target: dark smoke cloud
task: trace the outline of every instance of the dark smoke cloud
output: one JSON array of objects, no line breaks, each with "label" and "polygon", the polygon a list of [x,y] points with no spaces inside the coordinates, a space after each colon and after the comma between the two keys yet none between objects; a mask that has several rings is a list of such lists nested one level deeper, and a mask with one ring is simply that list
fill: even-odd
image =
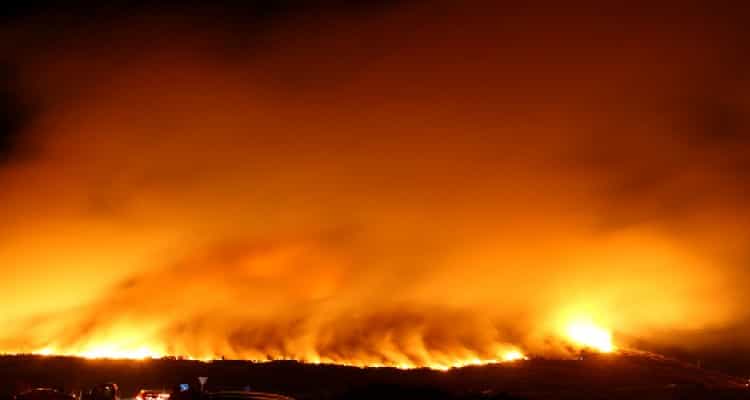
[{"label": "dark smoke cloud", "polygon": [[30,99],[25,99],[21,93],[18,70],[10,63],[5,64],[0,64],[0,163],[5,163],[10,162],[12,158],[19,158],[25,153],[17,144],[19,136],[25,127],[27,127],[35,114],[35,108]]}]

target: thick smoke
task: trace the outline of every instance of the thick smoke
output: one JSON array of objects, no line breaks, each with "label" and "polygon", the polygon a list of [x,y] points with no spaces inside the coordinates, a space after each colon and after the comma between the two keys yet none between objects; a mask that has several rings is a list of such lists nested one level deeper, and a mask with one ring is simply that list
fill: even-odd
[{"label": "thick smoke", "polygon": [[0,169],[2,221],[0,228],[0,292],[5,306],[0,348],[11,353],[49,348],[70,353],[108,343],[127,349],[146,346],[156,352],[204,357],[286,358],[356,363],[410,365],[451,364],[451,360],[490,359],[515,346],[533,354],[566,354],[560,331],[567,320],[584,317],[614,330],[617,343],[677,347],[712,347],[729,335],[704,335],[700,332],[729,332],[747,322],[744,267],[748,259],[748,120],[747,40],[739,35],[742,19],[720,11],[699,19],[700,10],[687,10],[679,17],[655,9],[649,17],[610,12],[602,14],[488,7],[416,5],[376,8],[365,14],[342,11],[287,16],[251,29],[240,21],[203,16],[142,16],[83,23],[56,16],[21,21],[2,33],[25,41],[3,40],[9,65],[18,65],[23,100],[37,105]]}]

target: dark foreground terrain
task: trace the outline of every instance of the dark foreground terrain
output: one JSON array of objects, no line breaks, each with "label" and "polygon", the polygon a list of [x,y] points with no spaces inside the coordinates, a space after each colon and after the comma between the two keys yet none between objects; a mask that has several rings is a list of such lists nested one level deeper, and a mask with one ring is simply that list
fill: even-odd
[{"label": "dark foreground terrain", "polygon": [[590,357],[584,360],[544,360],[538,359],[507,364],[463,368],[444,372],[424,369],[406,371],[388,368],[360,368],[326,365],[312,365],[283,361],[260,363],[237,361],[217,361],[206,363],[195,361],[165,359],[140,361],[108,360],[89,360],[66,357],[0,356],[0,400],[10,399],[14,393],[32,387],[53,387],[72,392],[100,382],[117,382],[123,398],[133,397],[140,388],[166,388],[179,383],[194,383],[198,376],[208,376],[208,389],[250,387],[254,390],[267,391],[289,395],[299,399],[592,399],[750,399],[750,393],[743,379],[698,368],[694,366],[654,356],[632,354],[626,355]]}]

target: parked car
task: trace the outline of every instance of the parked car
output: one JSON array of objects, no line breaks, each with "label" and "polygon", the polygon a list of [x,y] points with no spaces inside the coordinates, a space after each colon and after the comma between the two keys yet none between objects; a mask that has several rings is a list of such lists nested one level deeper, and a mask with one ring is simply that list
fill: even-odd
[{"label": "parked car", "polygon": [[114,383],[102,383],[94,386],[88,390],[83,393],[82,400],[119,400],[119,387]]},{"label": "parked car", "polygon": [[163,389],[158,390],[154,389],[141,389],[135,398],[137,400],[169,400],[172,395],[171,391]]}]

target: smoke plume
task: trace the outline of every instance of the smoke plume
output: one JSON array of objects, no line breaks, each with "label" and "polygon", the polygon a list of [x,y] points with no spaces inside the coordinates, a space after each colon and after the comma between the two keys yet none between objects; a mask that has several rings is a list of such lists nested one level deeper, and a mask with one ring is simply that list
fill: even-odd
[{"label": "smoke plume", "polygon": [[572,352],[561,333],[568,321],[584,318],[612,330],[618,345],[697,348],[735,346],[747,336],[727,345],[725,333],[747,323],[748,194],[750,158],[747,38],[742,36],[743,19],[721,9],[708,16],[690,7],[680,14],[654,8],[647,17],[620,10],[582,10],[416,3],[355,9],[337,5],[319,11],[289,12],[258,20],[213,9],[174,14],[166,10],[74,18],[54,13],[21,20],[2,29],[4,62],[18,75],[10,83],[22,106],[0,166],[0,297],[4,305],[0,350],[10,352],[51,351],[65,353],[128,351],[198,357],[278,358],[374,365],[453,365],[456,360],[490,360],[513,348],[528,354],[566,355]]}]

